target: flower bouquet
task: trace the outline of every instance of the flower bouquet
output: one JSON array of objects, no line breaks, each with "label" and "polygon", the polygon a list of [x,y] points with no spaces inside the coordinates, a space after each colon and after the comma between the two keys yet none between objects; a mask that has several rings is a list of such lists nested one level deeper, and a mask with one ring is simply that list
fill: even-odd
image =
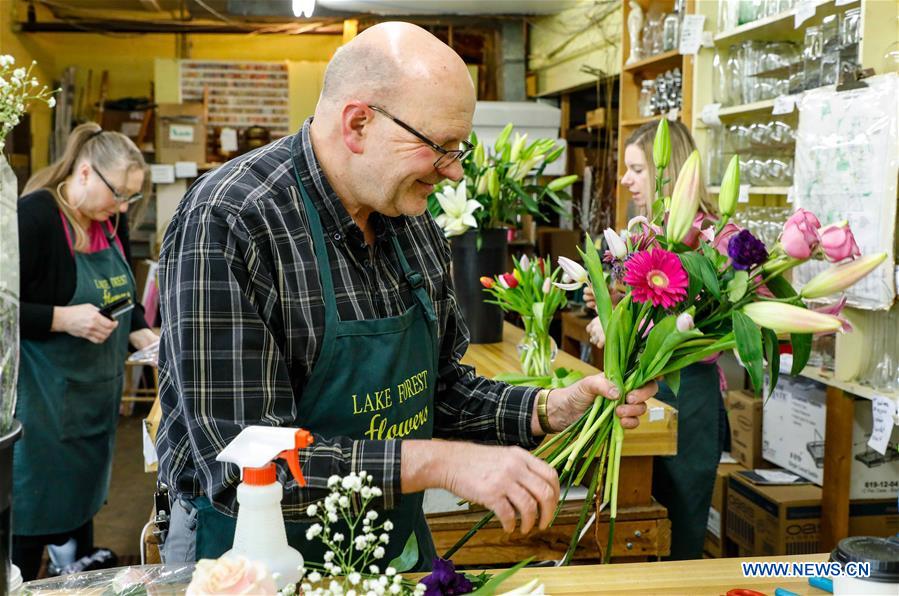
[{"label": "flower bouquet", "polygon": [[515,312],[521,316],[525,331],[524,338],[517,348],[525,377],[550,377],[557,348],[550,334],[549,328],[555,314],[566,302],[565,292],[553,284],[559,279],[559,268],[549,271],[543,258],[531,260],[525,255],[517,260],[513,259],[514,267],[511,273],[504,273],[493,278],[480,277],[484,290],[494,298],[486,302],[498,305],[504,312]]},{"label": "flower bouquet", "polygon": [[510,123],[503,129],[490,152],[473,132],[470,141],[474,148],[471,157],[463,162],[464,176],[458,183],[448,180],[441,184],[429,198],[429,210],[448,237],[460,235],[471,229],[497,229],[516,224],[517,216],[528,214],[541,217],[540,206],[545,203],[563,215],[565,204],[571,199],[564,190],[577,180],[577,175],[562,176],[544,184],[538,182],[546,167],[562,155],[565,147],[556,145],[552,139],[539,139],[527,144],[527,136],[516,133],[514,139],[509,141],[514,126]]},{"label": "flower bouquet", "polygon": [[[623,238],[610,229],[605,232],[609,249],[602,260],[593,241],[588,241],[582,254],[586,268],[570,262],[563,265],[572,282],[566,289],[589,283],[593,287],[598,315],[605,335],[604,375],[618,387],[618,401],[598,397],[591,408],[562,432],[548,439],[534,452],[556,468],[565,491],[583,481],[596,457],[599,463],[589,481],[588,494],[564,561],[570,560],[596,493],[600,495],[601,507],[610,506],[610,540],[604,558],[609,559],[617,511],[617,494],[624,430],[614,412],[633,390],[662,377],[676,396],[682,369],[725,350],[735,349],[757,393],[761,391],[767,365],[770,388],[778,383],[781,343],[791,343],[793,356],[791,375],[800,373],[808,361],[813,334],[837,332],[845,325],[836,315],[841,303],[822,312],[810,310],[804,301],[840,293],[873,270],[886,257],[884,253],[862,257],[845,222],[825,227],[808,211],[798,210],[785,225],[780,241],[771,252],[749,232],[729,223],[736,206],[739,184],[739,158],[735,155],[728,167],[719,193],[720,218],[698,217],[700,172],[699,152],[692,153],[680,171],[670,198],[660,196],[670,155],[667,120],[661,119],[652,155],[658,167],[653,221],[640,217],[631,221]],[[820,256],[836,263],[796,291],[784,276],[789,270],[808,259]],[[454,551],[493,515],[488,513],[450,552]],[[623,297],[615,305],[610,288]],[[603,270],[603,259],[611,272]]]}]

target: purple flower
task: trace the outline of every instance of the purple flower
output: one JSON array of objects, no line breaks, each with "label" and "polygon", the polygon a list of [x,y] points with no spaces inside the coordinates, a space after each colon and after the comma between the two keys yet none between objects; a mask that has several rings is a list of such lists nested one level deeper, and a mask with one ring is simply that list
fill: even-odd
[{"label": "purple flower", "polygon": [[734,268],[740,270],[747,270],[754,266],[762,263],[766,261],[768,257],[768,253],[764,243],[757,239],[747,230],[742,230],[731,238],[728,245],[728,256],[732,259]]},{"label": "purple flower", "polygon": [[425,596],[454,596],[463,594],[467,594],[473,591],[473,584],[461,573],[456,573],[454,565],[451,560],[445,560],[435,556],[433,563],[433,572],[419,581],[426,586]]}]

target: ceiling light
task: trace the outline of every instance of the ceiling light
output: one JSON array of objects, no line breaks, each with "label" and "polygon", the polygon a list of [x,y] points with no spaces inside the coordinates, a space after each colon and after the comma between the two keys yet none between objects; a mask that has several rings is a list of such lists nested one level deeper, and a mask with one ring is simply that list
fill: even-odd
[{"label": "ceiling light", "polygon": [[315,7],[315,0],[292,0],[292,11],[295,17],[299,17],[302,16],[306,18],[311,18]]}]

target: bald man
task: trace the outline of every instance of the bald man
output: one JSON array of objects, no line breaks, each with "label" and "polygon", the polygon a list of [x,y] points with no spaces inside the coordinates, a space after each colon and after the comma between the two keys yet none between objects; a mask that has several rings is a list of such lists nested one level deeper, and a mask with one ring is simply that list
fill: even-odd
[{"label": "bald man", "polygon": [[[307,506],[327,496],[328,477],[365,471],[382,493],[372,505],[394,525],[384,562],[399,554],[411,533],[419,540],[419,570],[430,567],[435,551],[422,511],[423,490],[440,487],[495,511],[506,532],[547,527],[560,496],[555,470],[527,452],[548,432],[561,430],[592,404],[595,395],[617,396],[601,374],[544,396],[548,414],[542,425],[537,414],[538,390],[489,381],[458,362],[468,347],[468,333],[452,294],[448,241],[426,210],[428,196],[440,180],[462,178],[476,96],[465,64],[451,49],[418,26],[386,22],[368,29],[339,50],[328,67],[316,113],[298,132],[230,162],[199,179],[186,194],[166,231],[160,261],[161,312],[160,385],[162,424],[157,442],[160,480],[169,487],[173,518],[163,552],[167,563],[217,557],[232,546],[240,472],[235,465],[216,462],[215,457],[247,425],[303,427],[314,433],[315,443],[300,455],[308,486],[300,488],[281,463],[277,475],[284,487],[283,510],[290,542],[309,560],[321,562],[324,550],[318,540],[306,541]],[[617,412],[625,426],[634,427],[654,386],[635,392]]]}]

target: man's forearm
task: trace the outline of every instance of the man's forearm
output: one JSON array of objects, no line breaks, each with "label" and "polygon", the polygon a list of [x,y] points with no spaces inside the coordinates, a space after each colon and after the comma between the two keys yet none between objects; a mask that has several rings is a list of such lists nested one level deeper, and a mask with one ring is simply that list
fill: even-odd
[{"label": "man's forearm", "polygon": [[405,494],[418,492],[431,488],[437,488],[445,486],[445,467],[436,464],[444,457],[452,457],[444,451],[448,443],[437,440],[404,440],[401,446],[401,492]]}]

